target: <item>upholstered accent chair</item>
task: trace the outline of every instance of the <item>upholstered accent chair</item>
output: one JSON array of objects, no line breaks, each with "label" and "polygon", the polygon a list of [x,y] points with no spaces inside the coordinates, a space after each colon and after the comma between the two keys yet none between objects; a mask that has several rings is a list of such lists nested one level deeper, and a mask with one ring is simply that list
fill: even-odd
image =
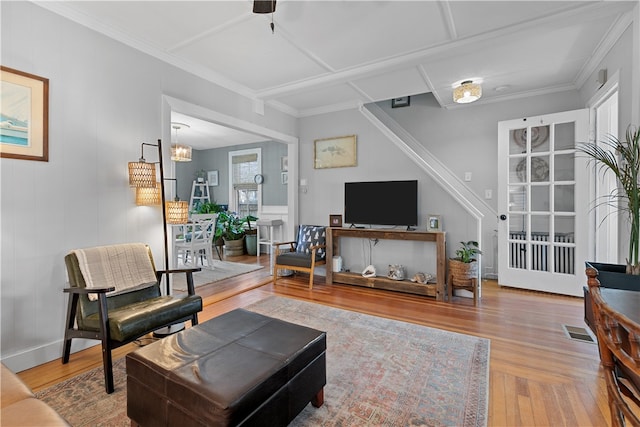
[{"label": "upholstered accent chair", "polygon": [[275,251],[275,260],[273,272],[273,284],[277,285],[278,270],[289,270],[306,272],[310,274],[309,283],[309,289],[313,288],[314,271],[316,266],[326,264],[326,227],[313,225],[300,225],[298,231],[296,241],[282,242],[272,244]]},{"label": "upholstered accent chair", "polygon": [[[131,342],[149,333],[168,326],[190,320],[192,325],[198,325],[198,314],[202,309],[202,298],[196,294],[192,273],[201,269],[155,270],[151,250],[145,244],[136,243],[105,246],[75,250],[64,256],[70,285],[64,292],[69,294],[62,359],[63,365],[69,362],[72,338],[101,340],[106,393],[112,393],[114,389],[112,366],[112,350]],[[163,296],[160,286],[163,275],[171,273],[186,273],[188,294],[172,295],[168,286]]]}]

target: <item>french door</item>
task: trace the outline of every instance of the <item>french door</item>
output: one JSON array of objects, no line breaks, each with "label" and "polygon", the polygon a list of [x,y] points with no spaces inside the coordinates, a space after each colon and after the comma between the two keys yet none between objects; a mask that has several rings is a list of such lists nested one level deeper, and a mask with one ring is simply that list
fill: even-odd
[{"label": "french door", "polygon": [[500,285],[578,296],[582,295],[582,286],[585,282],[584,267],[588,242],[588,212],[589,206],[587,160],[576,152],[576,144],[588,141],[588,110],[585,109],[501,122],[499,123],[498,160],[498,206],[500,219],[498,229],[498,276]]}]

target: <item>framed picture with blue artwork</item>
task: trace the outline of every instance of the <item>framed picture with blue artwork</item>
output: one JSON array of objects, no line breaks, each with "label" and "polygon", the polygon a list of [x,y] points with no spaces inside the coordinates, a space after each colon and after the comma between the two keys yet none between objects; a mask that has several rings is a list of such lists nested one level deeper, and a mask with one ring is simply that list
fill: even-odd
[{"label": "framed picture with blue artwork", "polygon": [[48,161],[48,95],[49,79],[6,67],[0,65],[0,90],[1,110],[0,129],[0,157],[27,160]]}]

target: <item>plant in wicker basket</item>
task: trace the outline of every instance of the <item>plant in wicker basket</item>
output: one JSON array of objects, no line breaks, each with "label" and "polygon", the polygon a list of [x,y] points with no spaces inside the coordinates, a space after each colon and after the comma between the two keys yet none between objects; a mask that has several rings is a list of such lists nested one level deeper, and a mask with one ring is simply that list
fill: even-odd
[{"label": "plant in wicker basket", "polygon": [[478,276],[478,264],[476,260],[477,255],[482,253],[479,249],[477,241],[468,241],[466,242],[461,242],[461,247],[456,252],[457,257],[449,259],[449,267],[453,285],[464,286],[470,283],[471,279]]}]

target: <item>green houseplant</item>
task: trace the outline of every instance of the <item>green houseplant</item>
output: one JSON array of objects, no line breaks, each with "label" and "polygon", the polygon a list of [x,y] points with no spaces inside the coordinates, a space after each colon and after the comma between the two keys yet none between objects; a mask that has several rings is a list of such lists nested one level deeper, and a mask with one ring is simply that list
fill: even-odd
[{"label": "green houseplant", "polygon": [[251,228],[251,221],[257,220],[257,218],[250,215],[243,217],[238,216],[237,213],[229,211],[223,211],[218,214],[218,218],[216,230],[216,237],[221,237],[224,241],[225,247],[225,251],[228,256],[233,256],[242,255],[244,252],[244,241],[246,233],[245,224],[248,224],[249,231]]},{"label": "green houseplant", "polygon": [[624,141],[610,135],[601,144],[591,143],[585,143],[578,146],[578,150],[587,155],[596,165],[598,170],[602,172],[610,171],[616,176],[619,187],[606,197],[603,202],[615,207],[627,213],[630,226],[628,255],[625,273],[633,275],[640,275],[640,129],[633,126],[628,126]]},{"label": "green houseplant", "polygon": [[482,253],[476,241],[462,241],[460,248],[456,250],[456,258],[451,258],[449,261],[450,276],[454,285],[458,285],[462,286],[468,284],[471,279],[478,276],[478,270],[477,255]]}]

